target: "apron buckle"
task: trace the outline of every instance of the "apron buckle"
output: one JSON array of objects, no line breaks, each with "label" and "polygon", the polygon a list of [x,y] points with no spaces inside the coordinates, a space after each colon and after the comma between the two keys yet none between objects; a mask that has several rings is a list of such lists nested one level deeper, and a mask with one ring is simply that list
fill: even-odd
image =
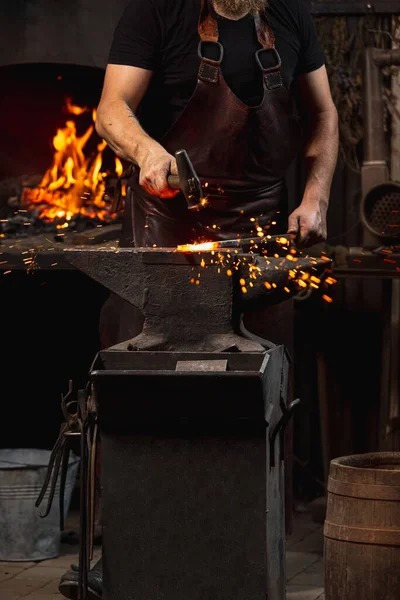
[{"label": "apron buckle", "polygon": [[256,53],[256,60],[261,70],[266,74],[280,70],[281,66],[281,59],[279,54],[276,48],[260,48]]},{"label": "apron buckle", "polygon": [[262,48],[256,52],[256,60],[264,75],[265,84],[268,90],[273,90],[282,87],[283,82],[280,70],[281,66],[281,59],[278,51],[274,48]]},{"label": "apron buckle", "polygon": [[[205,60],[216,63],[220,65],[223,59],[224,55],[224,48],[220,42],[209,41],[205,40],[200,40],[198,47],[198,55],[201,60]],[[204,44],[207,44],[208,46],[213,45],[219,52],[219,58],[215,59],[215,58],[206,57],[204,54]]]}]

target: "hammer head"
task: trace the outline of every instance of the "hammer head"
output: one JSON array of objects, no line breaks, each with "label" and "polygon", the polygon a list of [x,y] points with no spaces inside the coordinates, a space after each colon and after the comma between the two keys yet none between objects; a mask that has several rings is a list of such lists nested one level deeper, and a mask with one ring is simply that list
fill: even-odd
[{"label": "hammer head", "polygon": [[186,151],[182,149],[176,152],[175,155],[177,166],[179,182],[179,186],[186,199],[189,209],[193,210],[197,210],[204,206],[205,204],[201,182]]}]

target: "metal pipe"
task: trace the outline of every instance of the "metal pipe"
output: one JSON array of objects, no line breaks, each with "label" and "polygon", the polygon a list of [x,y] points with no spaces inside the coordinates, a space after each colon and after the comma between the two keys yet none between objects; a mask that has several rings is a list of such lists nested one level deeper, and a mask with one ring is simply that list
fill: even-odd
[{"label": "metal pipe", "polygon": [[390,66],[400,66],[400,48],[396,49],[386,50],[375,49],[374,56],[374,60],[376,65],[380,68]]},{"label": "metal pipe", "polygon": [[364,158],[364,163],[385,163],[388,155],[388,151],[383,122],[384,118],[381,70],[376,61],[378,54],[375,48],[366,48],[364,56]]}]

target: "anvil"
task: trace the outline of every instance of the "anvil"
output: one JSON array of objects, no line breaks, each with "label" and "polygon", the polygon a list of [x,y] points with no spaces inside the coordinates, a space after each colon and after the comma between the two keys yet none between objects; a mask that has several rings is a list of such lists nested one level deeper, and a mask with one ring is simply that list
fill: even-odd
[{"label": "anvil", "polygon": [[267,256],[230,249],[203,252],[181,252],[171,248],[156,248],[82,249],[78,248],[65,250],[67,261],[113,292],[139,309],[144,317],[143,331],[136,337],[111,348],[113,350],[144,350],[221,352],[228,349],[249,352],[266,350],[257,342],[246,338],[240,334],[239,323],[243,313],[280,303],[298,294],[301,289],[295,279],[313,276],[321,280],[330,267],[330,261],[324,258],[304,257],[295,258],[283,250],[281,255]]}]

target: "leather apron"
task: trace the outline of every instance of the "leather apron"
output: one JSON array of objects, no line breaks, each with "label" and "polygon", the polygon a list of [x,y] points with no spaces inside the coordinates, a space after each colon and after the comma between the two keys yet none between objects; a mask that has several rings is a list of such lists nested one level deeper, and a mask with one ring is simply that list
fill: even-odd
[{"label": "leather apron", "polygon": [[[255,15],[256,32],[261,48],[255,55],[263,82],[264,95],[259,106],[251,107],[242,102],[227,85],[222,72],[223,48],[219,41],[218,21],[207,1],[202,0],[198,27],[200,64],[196,89],[181,115],[161,141],[162,146],[172,155],[181,148],[186,150],[203,185],[208,204],[198,211],[189,210],[182,193],[171,199],[162,199],[147,193],[139,184],[139,175],[136,171],[129,180],[120,241],[120,247],[175,247],[179,244],[226,239],[255,235],[255,226],[261,227],[265,233],[285,233],[287,229],[287,209],[285,199],[284,175],[300,148],[301,133],[298,117],[292,95],[284,85],[280,70],[280,58],[275,48],[274,35],[268,23],[266,12]],[[100,328],[103,348],[133,337],[141,331],[142,321],[138,315],[134,319],[131,305],[113,298],[104,308]],[[219,53],[218,61],[205,58],[204,51],[207,43],[216,45]]]}]

